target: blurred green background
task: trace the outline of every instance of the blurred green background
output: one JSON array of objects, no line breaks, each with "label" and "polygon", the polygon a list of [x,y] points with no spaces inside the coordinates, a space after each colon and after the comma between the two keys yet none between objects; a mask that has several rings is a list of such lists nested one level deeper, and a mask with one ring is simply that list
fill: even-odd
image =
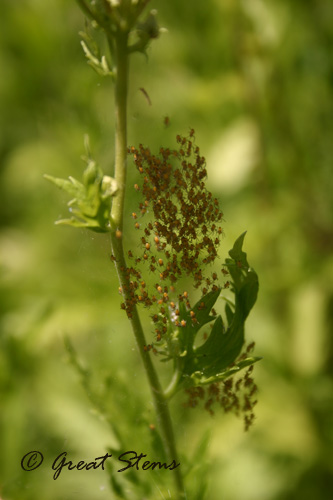
[{"label": "blurred green background", "polygon": [[[205,429],[212,430],[207,466],[210,476],[210,500],[256,500],[329,499],[333,490],[333,195],[333,58],[333,3],[329,0],[210,0],[199,2],[153,0],[150,7],[158,9],[160,24],[168,29],[148,50],[149,59],[135,54],[132,60],[129,102],[129,144],[145,143],[157,151],[161,145],[173,147],[176,133],[186,134],[191,126],[196,130],[196,140],[207,159],[210,189],[220,200],[226,219],[220,258],[224,259],[235,238],[246,230],[245,250],[260,279],[260,296],[247,324],[247,339],[256,341],[256,354],[264,357],[254,370],[259,391],[255,427],[245,434],[240,419],[217,412],[213,418],[202,410],[183,409],[184,396],[178,395],[172,406],[180,452],[190,455]],[[64,450],[70,457],[90,461],[118,442],[105,418],[88,399],[64,346],[63,337],[68,334],[83,364],[92,371],[90,395],[98,394],[106,413],[122,430],[129,450],[144,451],[150,438],[148,426],[154,419],[146,379],[124,314],[120,311],[117,278],[109,259],[110,247],[108,237],[64,227],[54,227],[53,221],[67,212],[67,197],[41,178],[45,172],[58,177],[82,176],[83,135],[89,133],[93,153],[105,171],[112,173],[113,135],[113,106],[111,81],[101,78],[87,66],[77,35],[84,27],[84,19],[74,0],[2,0],[0,10],[0,186],[1,208],[0,257],[1,286],[0,359],[0,495],[2,500],[112,499],[106,471],[63,471],[57,482],[52,479],[51,461]],[[19,461],[30,449],[43,451],[45,464],[35,472],[23,472]],[[130,215],[138,201],[129,190],[125,219],[128,229],[125,245],[137,245]],[[135,170],[129,167],[129,186],[136,182]],[[145,88],[153,104],[149,105],[139,87]],[[164,116],[170,117],[170,127],[164,127]],[[155,498],[159,498],[157,477]]]}]

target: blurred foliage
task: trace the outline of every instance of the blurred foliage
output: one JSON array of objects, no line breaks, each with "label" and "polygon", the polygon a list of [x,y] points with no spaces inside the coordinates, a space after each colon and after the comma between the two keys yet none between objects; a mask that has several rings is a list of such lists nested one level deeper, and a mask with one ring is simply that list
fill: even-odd
[{"label": "blurred foliage", "polygon": [[[133,56],[129,108],[129,144],[173,145],[175,135],[194,127],[198,144],[207,159],[211,191],[220,198],[226,221],[221,259],[239,234],[248,229],[246,250],[261,279],[258,307],[247,325],[247,339],[256,341],[256,354],[264,358],[255,371],[260,390],[256,426],[245,435],[240,422],[222,414],[210,415],[182,407],[185,398],[180,393],[172,406],[181,454],[196,456],[198,468],[202,431],[211,429],[208,463],[190,475],[193,491],[200,488],[200,474],[211,474],[210,499],[249,500],[329,499],[333,488],[333,384],[332,380],[333,280],[333,178],[332,173],[333,141],[333,62],[331,58],[333,6],[331,0],[286,1],[268,0],[208,0],[204,2],[165,2],[154,0],[150,7],[157,8],[160,24],[169,30],[148,50],[148,59],[139,53]],[[1,284],[0,363],[1,410],[0,417],[0,495],[3,500],[111,498],[106,471],[64,471],[58,481],[53,481],[51,463],[64,450],[75,460],[90,460],[120,446],[118,432],[123,435],[126,447],[155,458],[149,425],[155,423],[144,376],[125,315],[120,312],[117,279],[109,260],[109,237],[52,225],[53,220],[66,214],[66,197],[42,180],[44,172],[59,177],[82,177],[83,134],[89,133],[93,154],[108,175],[112,175],[113,131],[113,108],[110,84],[88,68],[78,35],[85,22],[75,3],[62,0],[1,1],[0,58],[0,177],[1,214],[0,257]],[[79,358],[92,375],[85,392],[64,345],[63,335],[70,337]],[[136,245],[130,213],[137,207],[138,195],[131,189],[137,177],[130,165],[129,179],[127,246]],[[36,472],[21,471],[20,459],[30,450],[42,450],[45,463]],[[152,479],[157,499],[162,476],[162,471]],[[89,397],[89,391],[105,403],[101,406]],[[152,106],[139,89],[145,88]]]}]

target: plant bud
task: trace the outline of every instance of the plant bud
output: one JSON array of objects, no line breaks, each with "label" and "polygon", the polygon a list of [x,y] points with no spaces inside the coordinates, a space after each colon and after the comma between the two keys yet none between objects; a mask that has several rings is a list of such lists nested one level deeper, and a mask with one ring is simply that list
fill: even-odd
[{"label": "plant bud", "polygon": [[87,187],[90,185],[94,184],[98,176],[99,170],[95,162],[96,161],[90,160],[83,174],[83,181],[85,186]]},{"label": "plant bud", "polygon": [[117,183],[115,179],[109,176],[105,175],[104,175],[102,180],[101,189],[101,195],[103,199],[114,196],[117,190]]}]

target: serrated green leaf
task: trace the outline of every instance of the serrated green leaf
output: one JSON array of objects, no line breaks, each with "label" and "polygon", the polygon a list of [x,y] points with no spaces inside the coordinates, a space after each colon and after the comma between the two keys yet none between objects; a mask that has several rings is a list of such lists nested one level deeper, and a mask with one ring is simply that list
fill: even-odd
[{"label": "serrated green leaf", "polygon": [[214,306],[221,292],[220,288],[215,291],[212,291],[203,296],[194,306],[193,309],[196,318],[198,322],[198,329],[201,328],[205,324],[211,321],[216,318],[210,314],[211,310]]},{"label": "serrated green leaf", "polygon": [[[231,259],[226,259],[226,265],[229,269],[232,280],[231,290],[235,296],[235,304],[226,299],[225,314],[227,323],[225,326],[221,316],[215,317],[210,315],[211,310],[220,294],[221,288],[202,297],[195,305],[193,309],[197,322],[193,324],[191,320],[190,311],[186,310],[185,304],[181,302],[179,320],[186,320],[186,325],[179,329],[179,340],[182,347],[182,375],[178,386],[201,385],[225,379],[246,366],[255,362],[261,358],[249,358],[237,363],[237,359],[241,352],[244,342],[244,323],[257,298],[258,290],[258,277],[254,270],[249,267],[246,253],[242,250],[245,234],[244,232],[236,241],[229,253]],[[193,347],[196,334],[202,326],[215,319],[210,335],[204,343],[197,348]]]},{"label": "serrated green leaf", "polygon": [[[241,295],[246,295],[240,298],[246,301],[243,302],[246,312],[245,318],[256,301],[258,290],[258,277],[254,270],[250,268],[247,259],[247,254],[242,249],[242,247],[246,231],[235,241],[233,248],[229,252],[231,259],[226,259],[226,266],[228,269],[232,278],[233,285]],[[240,289],[244,287],[247,289],[245,293]]]},{"label": "serrated green leaf", "polygon": [[191,365],[187,366],[187,368],[193,368],[202,372],[207,376],[211,376],[224,368],[235,359],[227,352],[231,349],[226,350],[226,335],[224,332],[224,327],[222,317],[218,316],[214,323],[213,327],[209,336],[205,343],[195,350]]},{"label": "serrated green leaf", "polygon": [[195,313],[196,323],[193,323],[189,310],[188,312],[184,302],[180,302],[179,309],[180,312],[179,317],[179,321],[184,320],[186,321],[186,326],[179,329],[179,337],[181,349],[190,354],[193,350],[193,345],[195,340],[195,336],[202,326],[215,319],[215,316],[209,314],[216,301],[222,289],[218,289],[218,290],[210,292],[203,296],[194,306],[192,310]]},{"label": "serrated green leaf", "polygon": [[228,325],[229,324],[231,324],[233,320],[234,315],[234,311],[231,308],[228,302],[225,307],[225,311]]},{"label": "serrated green leaf", "polygon": [[258,278],[255,272],[251,270],[249,270],[245,279],[243,285],[239,291],[238,299],[239,303],[239,309],[241,309],[243,321],[245,320],[256,302],[258,291],[259,286],[258,282]]},{"label": "serrated green leaf", "polygon": [[244,342],[244,328],[241,322],[233,321],[231,325],[225,333],[222,317],[218,316],[214,324],[210,335],[204,344],[194,350],[193,355],[188,361],[185,366],[184,371],[188,374],[195,371],[199,371],[203,373],[205,377],[210,377],[220,372],[235,361],[240,352]]},{"label": "serrated green leaf", "polygon": [[230,257],[235,261],[239,260],[241,261],[248,266],[246,258],[246,254],[242,249],[243,244],[246,233],[246,231],[240,235],[235,242],[233,247],[229,252]]}]

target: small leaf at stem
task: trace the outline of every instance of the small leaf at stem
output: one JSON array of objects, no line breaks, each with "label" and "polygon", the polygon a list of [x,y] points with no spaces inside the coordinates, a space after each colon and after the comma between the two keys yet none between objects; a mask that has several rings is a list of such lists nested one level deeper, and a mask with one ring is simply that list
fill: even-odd
[{"label": "small leaf at stem", "polygon": [[106,232],[110,231],[109,217],[112,198],[117,193],[117,183],[112,177],[103,175],[101,168],[97,166],[93,160],[89,159],[88,164],[83,174],[83,183],[70,176],[69,180],[57,178],[47,175],[43,176],[48,180],[74,197],[68,202],[69,210],[73,216],[71,218],[58,220],[56,224],[65,224],[70,226],[90,229],[96,232]]}]

